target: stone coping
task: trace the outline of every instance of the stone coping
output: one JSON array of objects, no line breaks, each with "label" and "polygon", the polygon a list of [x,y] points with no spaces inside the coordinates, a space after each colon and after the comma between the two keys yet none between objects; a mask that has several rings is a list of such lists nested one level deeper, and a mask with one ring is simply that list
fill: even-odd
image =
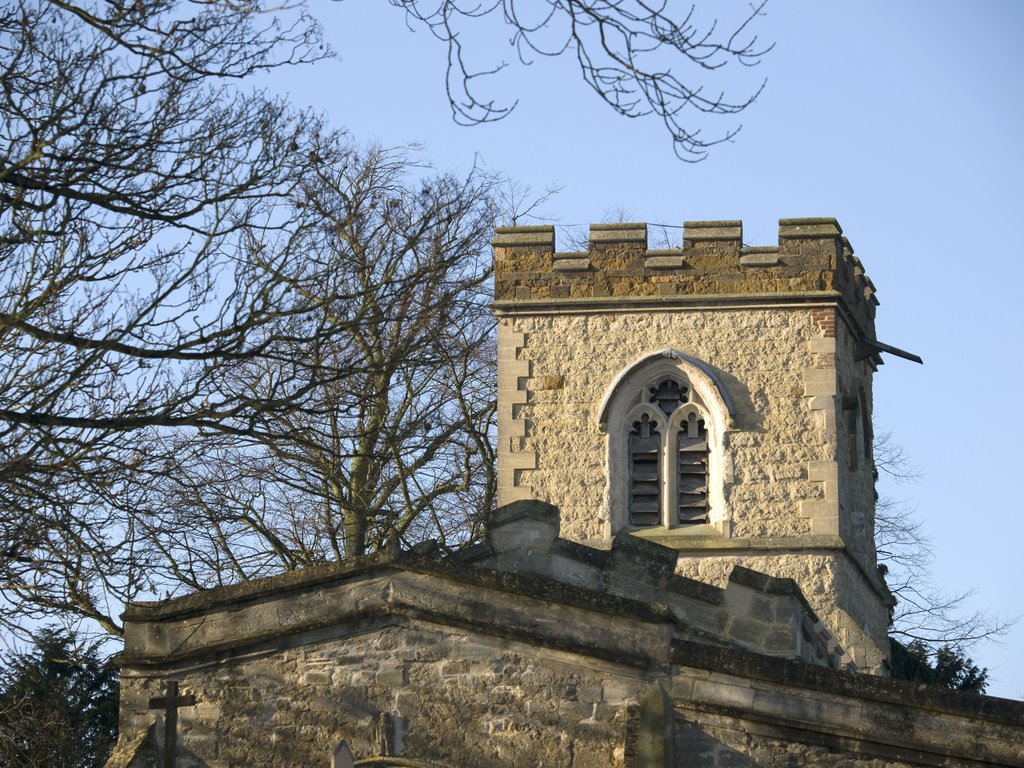
[{"label": "stone coping", "polygon": [[[841,237],[844,232],[835,217],[807,217],[803,218],[782,218],[778,220],[778,239],[795,238]],[[496,246],[553,243],[555,230],[553,225],[496,226],[494,241]],[[688,220],[683,222],[684,239],[738,239],[742,237],[742,220],[712,220],[704,221]],[[589,229],[592,234],[614,238],[623,237],[631,240],[641,236],[646,241],[648,226],[656,226],[645,222],[590,223]]]},{"label": "stone coping", "polygon": [[668,646],[671,616],[631,617],[630,626],[635,634],[644,626],[659,635],[659,643],[652,645],[632,643],[628,646],[608,642],[607,638],[572,637],[562,632],[555,633],[524,623],[496,622],[489,616],[476,612],[435,611],[400,602],[390,602],[384,607],[355,611],[339,616],[335,614],[296,628],[269,627],[241,638],[232,638],[209,642],[164,653],[122,652],[118,660],[123,668],[140,672],[148,669],[215,664],[226,658],[254,655],[258,656],[304,645],[312,639],[362,634],[386,627],[404,626],[416,621],[450,630],[460,630],[589,657],[644,670],[653,663],[665,663],[664,652],[658,659],[658,652]]},{"label": "stone coping", "polygon": [[860,559],[852,555],[841,537],[829,535],[784,536],[760,538],[756,537],[738,537],[730,538],[719,535],[688,535],[685,529],[653,529],[649,531],[634,532],[634,534],[675,550],[681,557],[714,554],[756,554],[764,552],[778,553],[843,553],[854,565],[873,590],[884,599],[891,598],[891,592],[877,573],[873,573],[866,569]]},{"label": "stone coping", "polygon": [[[724,589],[676,574],[678,550],[623,532],[613,540],[609,551],[558,538],[559,511],[554,505],[527,499],[501,507],[489,518],[487,542],[455,557],[439,558],[436,547],[425,544],[405,553],[393,548],[373,556],[304,570],[162,602],[131,606],[126,612],[126,658],[141,664],[159,664],[158,658],[203,658],[229,651],[234,646],[257,648],[279,636],[289,643],[310,632],[357,631],[361,625],[415,618],[490,634],[530,638],[555,648],[566,642],[591,656],[634,654],[632,641],[622,639],[623,628],[634,625],[678,637],[700,638],[714,644],[749,646],[755,640],[727,633],[735,607],[728,597],[739,587],[768,597],[781,596],[798,600],[803,608],[770,611],[784,638],[793,621],[819,621],[794,583],[737,566]],[[577,614],[576,625],[608,628],[607,643],[587,632],[552,632],[540,615]],[[645,655],[654,658],[668,651],[648,648]],[[788,650],[775,639],[771,651]],[[762,635],[771,628],[757,626]],[[802,656],[799,644],[792,651]]]},{"label": "stone coping", "polygon": [[767,574],[738,565],[733,568],[730,577],[730,581],[743,585],[765,594],[779,595],[804,598],[795,580],[787,577],[773,577]]},{"label": "stone coping", "polygon": [[126,622],[148,621],[179,617],[207,610],[232,603],[255,601],[271,596],[301,592],[323,584],[338,582],[395,562],[396,554],[392,552],[382,552],[363,557],[306,567],[292,571],[231,585],[202,590],[183,596],[160,601],[138,601],[127,606],[121,617]]},{"label": "stone coping", "polygon": [[589,241],[592,249],[614,247],[635,243],[646,247],[648,239],[647,224],[642,222],[631,222],[627,223],[603,224],[591,224],[589,230]]},{"label": "stone coping", "polygon": [[[674,573],[677,553],[659,545],[658,549],[668,552],[660,558],[666,562],[662,565],[663,579],[657,586],[678,595],[711,605],[721,605],[723,598],[723,590],[717,587],[695,579]],[[548,550],[551,555],[563,555],[579,563],[602,571],[604,576],[610,576],[615,550],[596,549],[570,540],[556,539]],[[455,553],[451,557],[454,562],[470,563],[487,567],[486,560],[498,554],[489,543],[483,542]],[[643,541],[635,536],[628,536],[623,540],[624,546],[620,546],[619,553],[639,552]]]},{"label": "stone coping", "polygon": [[527,499],[512,502],[501,507],[492,514],[488,522],[488,527],[493,528],[521,519],[530,519],[553,526],[557,530],[560,524],[560,515],[558,507],[549,503],[537,500]]},{"label": "stone coping", "polygon": [[760,253],[742,253],[740,257],[740,265],[750,267],[768,267],[779,266],[781,263],[777,252],[768,251]]},{"label": "stone coping", "polygon": [[517,247],[554,249],[555,237],[554,227],[550,225],[536,226],[497,227],[492,242],[493,247]]},{"label": "stone coping", "polygon": [[1013,726],[1024,727],[1024,702],[948,689],[942,687],[832,669],[779,657],[771,657],[738,648],[720,647],[681,639],[672,641],[671,659],[674,664],[735,676],[844,696],[968,717],[975,717]]},{"label": "stone coping", "polygon": [[820,237],[825,238],[841,236],[843,231],[837,220],[832,217],[812,217],[808,218],[788,218],[778,219],[779,230],[778,235],[780,240],[787,238],[807,238]]},{"label": "stone coping", "polygon": [[683,238],[684,242],[688,240],[742,240],[742,220],[719,220],[717,221],[684,221],[683,228]]},{"label": "stone coping", "polygon": [[172,621],[216,609],[228,608],[242,604],[292,597],[303,592],[387,573],[404,571],[458,581],[463,583],[598,611],[637,618],[673,621],[671,614],[663,604],[654,604],[622,597],[601,591],[584,589],[528,573],[514,573],[408,553],[382,554],[324,566],[317,566],[232,586],[215,588],[161,602],[136,603],[128,607],[121,617],[127,622]]},{"label": "stone coping", "polygon": [[[778,241],[797,239],[839,238],[851,255],[853,249],[836,219],[832,217],[812,217],[808,218],[783,218],[778,220]],[[556,231],[553,225],[496,226],[492,243],[496,247],[542,247],[553,251]],[[646,244],[648,228],[653,225],[646,222],[620,222],[616,223],[597,223],[589,225],[591,246],[599,246],[618,243],[640,242]],[[742,240],[743,224],[741,220],[696,221],[688,220],[683,222],[683,240]]]},{"label": "stone coping", "polygon": [[[476,582],[460,579],[461,587],[455,589],[447,578],[421,563],[419,567],[376,569],[354,583],[319,586],[313,602],[296,601],[294,594],[275,591],[259,604],[228,601],[196,614],[155,610],[135,616],[120,660],[123,666],[141,670],[185,663],[209,663],[221,658],[302,645],[312,636],[326,633],[359,634],[377,627],[416,621],[539,645],[641,668],[666,661],[670,636],[706,637],[702,630],[681,625],[666,605],[587,590],[538,577],[474,568]],[[611,616],[611,622],[595,618],[583,619],[588,613]],[[289,622],[279,619],[280,612],[296,614]],[[576,629],[569,633],[566,622]]]},{"label": "stone coping", "polygon": [[727,537],[720,534],[695,533],[685,528],[667,530],[655,528],[632,531],[632,535],[674,550],[679,557],[700,557],[706,555],[756,555],[760,553],[799,553],[842,554],[852,563],[873,591],[883,599],[891,599],[891,592],[880,576],[867,570],[859,559],[851,554],[840,536],[827,535],[781,536],[764,538],[752,537]]},{"label": "stone coping", "polygon": [[[547,632],[528,615],[580,611],[626,620],[626,625],[662,626],[670,634],[729,645],[732,640],[708,631],[708,616],[692,621],[679,612],[679,597],[696,608],[700,603],[718,611],[729,591],[676,574],[677,550],[624,533],[615,539],[609,551],[555,538],[536,552],[529,548],[530,536],[525,537],[518,568],[515,564],[518,550],[496,549],[490,543],[474,547],[470,556],[441,559],[427,546],[408,552],[390,551],[329,566],[322,566],[237,585],[209,590],[164,602],[132,605],[123,615],[128,625],[124,663],[151,665],[237,652],[239,648],[256,648],[315,632],[336,630],[357,631],[363,626],[415,618],[489,634],[529,639],[553,647],[568,647],[599,658],[627,653],[617,640],[609,645],[589,636],[565,637]],[[536,526],[557,530],[557,508],[539,501],[522,501],[505,506],[491,518],[492,527],[531,521]],[[737,567],[729,582],[763,594],[791,596],[801,602],[805,616],[815,614],[793,583]],[[536,556],[553,559],[563,557],[591,570],[585,581],[562,581],[531,564]],[[505,605],[509,619],[498,623],[480,607]],[[531,609],[522,601],[541,600],[546,607]],[[582,622],[597,627],[604,621],[595,617]],[[623,590],[623,586],[635,583],[640,591]],[[512,568],[501,559],[513,555]],[[664,599],[646,591],[653,587]],[[642,664],[638,657],[627,663]],[[648,658],[653,649],[639,655]]]}]

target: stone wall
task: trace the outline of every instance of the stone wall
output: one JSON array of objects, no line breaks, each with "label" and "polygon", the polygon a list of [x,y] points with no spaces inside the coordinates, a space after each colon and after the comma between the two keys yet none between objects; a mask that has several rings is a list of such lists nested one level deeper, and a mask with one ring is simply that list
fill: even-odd
[{"label": "stone wall", "polygon": [[149,705],[171,678],[196,702],[178,710],[179,768],[300,768],[323,764],[342,739],[364,768],[516,768],[656,768],[800,766],[1024,766],[1024,704],[900,683],[835,669],[835,658],[813,652],[817,638],[831,645],[793,583],[738,568],[723,591],[673,574],[671,552],[631,536],[620,537],[610,552],[587,549],[557,536],[557,509],[528,504],[500,511],[488,542],[452,561],[411,553],[390,553],[129,609],[121,691],[121,739],[106,768],[147,768],[158,764],[163,715]]},{"label": "stone wall", "polygon": [[755,549],[731,554],[714,545],[706,553],[693,547],[680,554],[676,571],[687,577],[718,586],[726,586],[730,574],[736,565],[796,580],[809,603],[837,637],[842,646],[865,672],[875,672],[884,667],[889,654],[882,654],[888,643],[888,609],[880,594],[879,588],[842,549],[829,550],[825,549],[790,551],[778,550],[760,553]]},{"label": "stone wall", "polygon": [[513,455],[531,454],[535,468],[518,468],[518,488],[530,497],[557,504],[563,512],[562,533],[586,543],[609,540],[607,437],[598,420],[600,405],[617,375],[638,358],[670,346],[708,363],[719,375],[736,407],[732,428],[726,435],[731,466],[723,489],[724,513],[735,537],[838,535],[838,522],[816,524],[817,508],[801,513],[800,502],[825,500],[825,483],[812,478],[811,465],[834,460],[835,446],[805,396],[805,368],[811,367],[810,341],[818,336],[808,310],[801,308],[765,309],[680,309],[568,314],[523,314],[499,320],[499,345],[517,334],[524,337],[515,357],[531,370],[524,384],[528,400],[515,410],[526,434],[511,438]]},{"label": "stone wall", "polygon": [[829,411],[835,415],[835,425],[827,424],[825,429],[835,429],[836,459],[838,514],[841,535],[849,550],[865,569],[874,569],[877,563],[874,536],[875,497],[872,375],[876,357],[863,358],[854,335],[849,325],[840,323],[837,329],[834,359],[836,378],[835,407]]},{"label": "stone wall", "polygon": [[[179,719],[182,742],[197,764],[216,768],[323,765],[341,739],[347,740],[355,756],[381,755],[380,735],[391,741],[391,752],[445,765],[470,765],[482,768],[532,768],[569,765],[596,768],[623,765],[622,737],[626,707],[644,688],[642,670],[423,623],[413,626],[403,622],[346,637],[321,636],[315,642],[266,654],[253,653],[225,662],[167,670],[201,701],[196,707],[182,708]],[[160,695],[159,681],[128,670],[122,682],[125,707],[143,707],[149,696]],[[381,713],[387,713],[388,733],[380,734]]]},{"label": "stone wall", "polygon": [[726,424],[712,455],[709,526],[642,528],[634,532],[680,550],[679,573],[694,575],[709,570],[708,561],[720,555],[715,584],[737,563],[798,580],[814,607],[842,638],[863,669],[883,672],[888,653],[887,629],[890,594],[877,572],[873,537],[874,491],[871,433],[871,377],[880,359],[861,344],[874,338],[875,290],[833,219],[782,219],[777,247],[744,247],[740,222],[686,222],[682,250],[649,250],[643,224],[593,225],[588,252],[555,253],[552,227],[499,228],[494,239],[499,353],[499,503],[538,498],[561,509],[563,536],[595,546],[606,546],[619,531],[631,530],[619,487],[628,481],[628,470],[615,462],[614,436],[602,419],[610,394],[635,361],[666,351],[700,361],[722,389]]},{"label": "stone wall", "polygon": [[683,643],[676,647],[669,691],[675,707],[675,735],[682,764],[739,768],[771,766],[830,766],[863,767],[1019,765],[1024,762],[1024,704],[862,675],[851,675],[818,668],[771,662],[750,655]]},{"label": "stone wall", "polygon": [[[951,765],[1022,766],[1020,729],[1009,722],[988,722],[978,712],[921,708],[866,697],[854,679],[831,679],[818,688],[797,688],[678,663],[665,673],[435,626],[400,624],[344,639],[322,638],[313,644],[268,655],[246,655],[227,662],[161,671],[176,676],[201,702],[180,712],[181,768],[294,768],[322,765],[342,738],[362,760],[389,753],[407,760],[393,765],[490,768],[754,768],[804,766],[870,768]],[[644,701],[661,686],[671,693],[669,721],[654,720],[653,728],[671,733],[672,749],[643,749]],[[125,679],[126,707],[161,693],[159,679],[131,675]],[[754,665],[753,660],[738,655],[735,663]],[[777,671],[800,676],[780,662]]]},{"label": "stone wall", "polygon": [[[899,683],[884,695],[846,674],[833,672],[815,681],[786,663],[776,662],[773,679],[749,678],[742,673],[758,671],[756,659],[734,652],[712,658],[729,671],[713,668],[686,648],[691,664],[678,663],[661,672],[437,627],[398,625],[342,640],[329,638],[271,655],[249,655],[210,665],[160,671],[177,676],[201,703],[180,711],[181,768],[299,768],[328,764],[328,755],[343,737],[363,765],[498,768],[790,768],[794,766],[831,766],[835,768],[909,768],[913,766],[1024,766],[1024,738],[1013,718],[1022,716],[1021,705],[961,695],[961,702]],[[126,706],[160,693],[158,678],[126,677]],[[649,706],[659,689],[669,692],[667,712]],[[139,752],[122,766],[143,766],[148,758]],[[657,743],[659,734],[667,734],[671,744]],[[370,759],[390,753],[396,761]]]}]

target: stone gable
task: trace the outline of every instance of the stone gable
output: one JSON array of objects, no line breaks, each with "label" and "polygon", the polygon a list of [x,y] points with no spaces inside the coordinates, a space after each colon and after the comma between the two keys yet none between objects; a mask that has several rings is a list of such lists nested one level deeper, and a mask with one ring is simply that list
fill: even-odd
[{"label": "stone gable", "polygon": [[607,550],[595,550],[559,537],[557,508],[524,501],[498,511],[486,543],[455,558],[396,552],[130,609],[123,665],[121,741],[107,768],[153,766],[161,746],[161,718],[147,704],[173,678],[197,701],[179,710],[179,767],[321,766],[344,739],[358,766],[598,767],[831,765],[835,766],[1024,765],[1024,705],[875,679],[852,671],[834,635],[820,622],[794,583],[737,567],[723,590],[676,575],[673,550],[626,535]]}]

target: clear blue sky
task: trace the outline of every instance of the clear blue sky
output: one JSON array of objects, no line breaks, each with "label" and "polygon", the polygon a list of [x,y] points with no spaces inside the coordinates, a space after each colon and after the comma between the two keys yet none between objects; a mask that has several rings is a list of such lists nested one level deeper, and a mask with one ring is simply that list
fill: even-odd
[{"label": "clear blue sky", "polygon": [[[555,223],[587,224],[618,208],[631,219],[676,224],[692,219],[742,219],[748,244],[775,244],[779,217],[834,216],[839,220],[879,291],[878,337],[924,357],[924,367],[891,357],[875,378],[876,424],[893,431],[924,475],[920,481],[894,491],[916,507],[934,544],[936,581],[948,592],[976,589],[966,608],[1024,616],[1021,544],[1024,540],[1024,502],[1014,483],[1021,477],[1021,435],[1016,422],[1022,375],[1024,255],[1018,241],[1024,195],[1024,69],[1018,51],[1024,32],[1024,2],[826,2],[822,0],[772,0],[754,30],[777,46],[757,69],[740,72],[740,88],[769,79],[761,98],[739,119],[744,127],[734,142],[717,147],[699,166],[676,161],[666,134],[656,121],[618,118],[586,89],[568,57],[510,69],[496,95],[520,99],[514,114],[501,123],[464,129],[452,123],[443,89],[444,47],[422,30],[408,33],[401,12],[378,0],[349,0],[314,6],[339,57],[275,82],[299,104],[314,105],[360,141],[424,145],[423,157],[440,169],[465,169],[478,158],[537,190],[557,182],[564,190],[546,207]],[[990,694],[1024,699],[1023,621],[998,645],[983,643],[972,654],[991,670]],[[702,123],[709,132],[723,132],[738,122],[727,118]],[[494,60],[514,60],[513,52],[494,47]],[[708,14],[720,4],[699,0],[697,9]]]}]

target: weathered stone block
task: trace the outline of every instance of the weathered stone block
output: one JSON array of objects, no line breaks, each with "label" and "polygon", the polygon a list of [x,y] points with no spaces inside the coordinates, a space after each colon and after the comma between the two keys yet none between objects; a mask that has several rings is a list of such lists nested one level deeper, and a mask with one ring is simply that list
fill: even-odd
[{"label": "weathered stone block", "polygon": [[764,623],[749,618],[735,617],[727,625],[726,632],[728,636],[748,647],[759,648],[763,646],[764,639],[769,629]]}]

